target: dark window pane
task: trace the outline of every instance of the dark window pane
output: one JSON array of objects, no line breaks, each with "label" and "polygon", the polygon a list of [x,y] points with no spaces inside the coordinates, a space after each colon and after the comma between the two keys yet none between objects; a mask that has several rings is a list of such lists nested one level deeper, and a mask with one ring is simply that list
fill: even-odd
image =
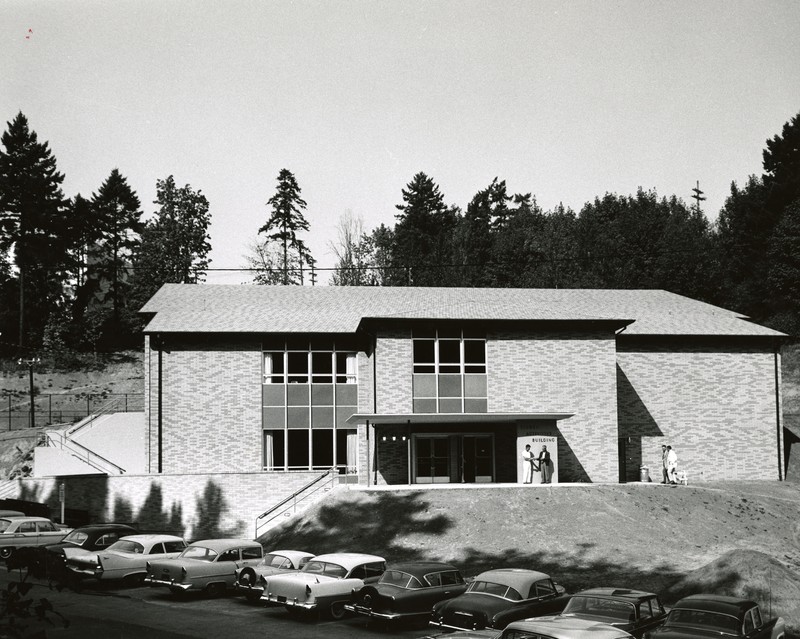
[{"label": "dark window pane", "polygon": [[[354,429],[337,428],[336,433],[336,464],[339,466],[356,467],[356,446],[355,438],[357,431]],[[352,447],[352,451],[348,451],[348,437]]]},{"label": "dark window pane", "polygon": [[285,430],[268,430],[264,432],[264,466],[267,468],[283,469],[285,462]]},{"label": "dark window pane", "polygon": [[413,340],[413,352],[414,364],[433,364],[435,360],[435,342],[432,340]]},{"label": "dark window pane", "polygon": [[314,380],[325,383],[332,383],[333,365],[333,358],[332,353],[327,352],[323,353],[315,352],[312,355],[312,375],[315,375]]},{"label": "dark window pane", "polygon": [[290,352],[288,355],[288,379],[289,383],[306,383],[308,380],[308,353],[294,353]]},{"label": "dark window pane", "polygon": [[456,340],[439,340],[439,361],[440,365],[453,364],[459,365],[461,360],[460,347],[460,342]]},{"label": "dark window pane", "polygon": [[330,468],[333,464],[333,429],[312,430],[312,466],[318,468]]},{"label": "dark window pane", "polygon": [[486,359],[485,356],[485,342],[477,340],[464,340],[464,360],[466,364],[485,364]]},{"label": "dark window pane", "polygon": [[288,437],[287,456],[288,462],[288,466],[296,468],[298,467],[307,468],[309,465],[309,430],[304,429],[302,430],[295,430],[287,431]]}]

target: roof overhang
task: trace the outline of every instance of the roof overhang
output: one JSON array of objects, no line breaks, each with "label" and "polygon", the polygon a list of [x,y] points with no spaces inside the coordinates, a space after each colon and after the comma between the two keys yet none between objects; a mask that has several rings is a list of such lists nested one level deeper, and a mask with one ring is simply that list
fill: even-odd
[{"label": "roof overhang", "polygon": [[574,413],[554,412],[547,413],[423,413],[401,414],[386,414],[356,413],[346,420],[348,424],[369,423],[373,425],[404,424],[455,424],[478,423],[513,423],[534,420],[561,420],[571,418]]}]

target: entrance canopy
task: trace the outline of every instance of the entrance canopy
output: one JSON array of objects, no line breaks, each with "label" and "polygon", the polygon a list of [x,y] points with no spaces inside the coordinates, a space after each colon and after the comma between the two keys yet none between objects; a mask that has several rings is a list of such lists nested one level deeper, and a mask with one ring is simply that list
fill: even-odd
[{"label": "entrance canopy", "polygon": [[355,414],[346,420],[348,424],[367,423],[374,425],[401,424],[454,424],[477,423],[514,423],[531,420],[561,420],[570,418],[574,415],[570,413],[415,413],[401,414]]}]

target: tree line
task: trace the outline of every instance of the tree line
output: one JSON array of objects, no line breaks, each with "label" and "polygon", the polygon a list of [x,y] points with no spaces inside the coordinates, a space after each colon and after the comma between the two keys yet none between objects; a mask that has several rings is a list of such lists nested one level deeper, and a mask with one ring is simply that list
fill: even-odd
[{"label": "tree line", "polygon": [[[420,171],[401,191],[395,223],[365,231],[361,220],[348,212],[340,218],[337,237],[328,242],[337,259],[329,285],[579,288],[661,288],[744,313],[759,322],[796,335],[800,326],[800,113],[765,143],[762,175],[752,175],[743,186],[735,183],[713,225],[702,211],[699,187],[693,204],[645,190],[629,195],[606,193],[576,211],[560,205],[551,210],[541,209],[532,193],[510,193],[499,176],[476,193],[464,209],[447,201],[433,178]],[[64,178],[46,141],[41,143],[21,112],[6,126],[0,151],[0,353],[9,354],[94,352],[141,346],[142,320],[137,311],[165,283],[202,283],[210,266],[210,205],[203,193],[189,185],[179,186],[172,175],[156,181],[155,212],[146,220],[139,197],[116,167],[91,196],[65,197],[61,188]],[[316,284],[320,273],[302,235],[310,230],[303,212],[307,207],[295,176],[285,168],[278,175],[275,192],[266,202],[268,217],[245,256],[251,283],[270,285]]]}]

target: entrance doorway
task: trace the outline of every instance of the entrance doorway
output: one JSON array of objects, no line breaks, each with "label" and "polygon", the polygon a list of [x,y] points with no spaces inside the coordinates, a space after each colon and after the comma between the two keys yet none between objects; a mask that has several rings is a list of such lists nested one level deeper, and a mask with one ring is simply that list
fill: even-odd
[{"label": "entrance doorway", "polygon": [[494,481],[494,443],[492,435],[485,434],[465,435],[460,434],[454,435],[417,435],[412,438],[413,448],[413,462],[411,483],[488,483]]}]

